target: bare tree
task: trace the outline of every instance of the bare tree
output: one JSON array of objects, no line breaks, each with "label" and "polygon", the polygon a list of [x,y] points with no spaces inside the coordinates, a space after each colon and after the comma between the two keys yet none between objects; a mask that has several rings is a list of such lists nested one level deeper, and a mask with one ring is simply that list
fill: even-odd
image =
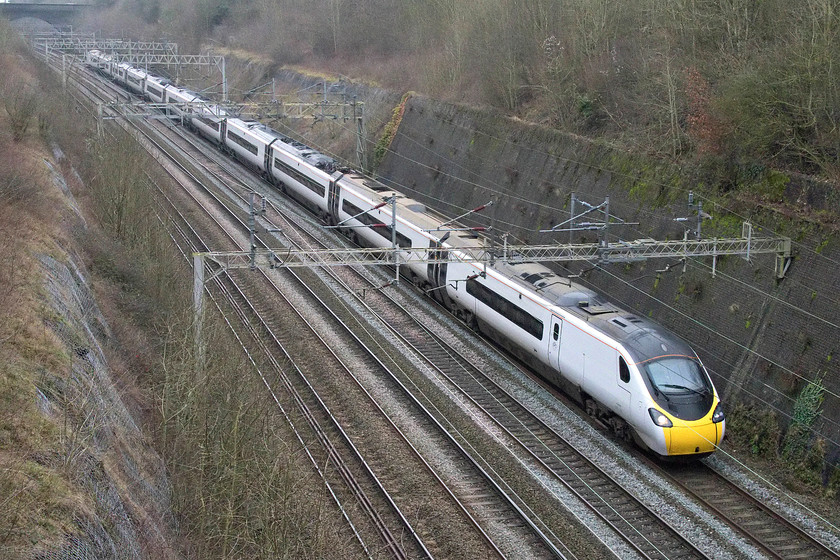
[{"label": "bare tree", "polygon": [[23,139],[36,112],[38,104],[37,95],[35,90],[30,84],[23,80],[19,79],[10,82],[6,82],[3,87],[3,100],[6,111],[9,116],[10,126],[12,130],[14,142],[18,142]]}]

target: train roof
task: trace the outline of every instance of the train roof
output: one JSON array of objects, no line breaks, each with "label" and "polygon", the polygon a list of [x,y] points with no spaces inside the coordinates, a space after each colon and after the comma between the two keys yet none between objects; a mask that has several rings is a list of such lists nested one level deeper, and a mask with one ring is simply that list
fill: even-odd
[{"label": "train roof", "polygon": [[553,272],[541,264],[529,262],[515,264],[499,262],[494,266],[497,270],[550,302],[582,319],[606,335],[622,344],[629,351],[636,364],[669,355],[696,358],[696,354],[687,343],[673,333],[654,322],[629,312],[610,302],[600,294]]},{"label": "train roof", "polygon": [[173,82],[169,79],[165,77],[158,76],[147,72],[146,75],[148,80],[158,83],[161,85],[166,86],[173,85]]},{"label": "train roof", "polygon": [[676,335],[663,327],[653,322],[628,313],[619,317],[615,317],[604,322],[600,329],[608,332],[615,339],[621,343],[630,354],[631,358],[639,365],[657,359],[667,357],[677,357],[693,359],[697,359],[697,355],[687,343]]},{"label": "train roof", "polygon": [[[345,170],[344,175],[338,180],[343,188],[350,187],[375,202],[383,202],[395,195],[399,216],[422,230],[428,231],[431,236],[439,238],[443,236],[445,232],[439,227],[450,219],[434,211],[422,203],[401,193],[382,183],[353,170]],[[471,232],[456,232],[452,231],[446,243],[454,247],[473,247],[485,245],[484,240]],[[383,212],[389,211],[383,207]]]},{"label": "train roof", "polygon": [[267,144],[276,139],[287,145],[294,147],[302,157],[317,155],[332,161],[332,159],[301,143],[258,121],[239,119],[230,119],[229,123],[237,121],[237,125],[248,130],[255,136],[260,138]]}]

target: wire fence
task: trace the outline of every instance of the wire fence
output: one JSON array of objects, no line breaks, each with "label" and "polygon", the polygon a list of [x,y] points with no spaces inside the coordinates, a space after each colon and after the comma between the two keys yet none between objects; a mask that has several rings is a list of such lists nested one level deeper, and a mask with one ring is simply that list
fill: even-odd
[{"label": "wire fence", "polygon": [[161,460],[146,442],[141,431],[120,397],[99,340],[110,336],[110,330],[95,302],[82,270],[74,262],[64,263],[43,254],[39,257],[44,273],[46,302],[57,317],[46,324],[63,344],[71,360],[69,375],[65,378],[54,372],[44,371],[38,381],[38,406],[44,415],[51,418],[61,431],[57,461],[67,475],[73,491],[83,496],[84,506],[76,507],[73,531],[57,544],[28,547],[0,547],[0,558],[28,560],[121,560],[171,556],[167,536],[173,532],[174,521],[170,508],[171,489]]}]

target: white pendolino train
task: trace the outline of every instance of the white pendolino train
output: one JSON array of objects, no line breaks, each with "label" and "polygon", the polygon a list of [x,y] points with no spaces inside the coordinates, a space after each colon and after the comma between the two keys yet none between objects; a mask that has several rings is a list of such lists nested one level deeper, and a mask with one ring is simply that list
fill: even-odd
[{"label": "white pendolino train", "polygon": [[[316,213],[327,223],[347,226],[339,229],[359,245],[390,248],[394,240],[402,251],[402,273],[461,318],[532,366],[547,380],[560,387],[584,406],[587,412],[612,427],[617,434],[663,457],[700,457],[713,453],[724,437],[725,421],[720,399],[703,364],[687,343],[657,324],[610,304],[596,293],[556,274],[541,264],[497,262],[491,265],[463,262],[461,249],[486,242],[471,231],[451,231],[450,220],[427,209],[424,205],[354,171],[340,168],[333,159],[262,124],[229,116],[210,101],[143,70],[119,63],[100,51],[88,51],[86,62],[134,93],[166,106],[166,112],[263,174],[274,185]],[[446,264],[425,263],[411,248],[436,251],[438,257],[448,256]],[[396,219],[389,203],[396,196]]]}]

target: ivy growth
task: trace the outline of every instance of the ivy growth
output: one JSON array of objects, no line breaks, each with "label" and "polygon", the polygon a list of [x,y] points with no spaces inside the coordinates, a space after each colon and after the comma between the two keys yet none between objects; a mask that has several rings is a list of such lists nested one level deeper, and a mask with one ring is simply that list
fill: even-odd
[{"label": "ivy growth", "polygon": [[784,440],[783,455],[786,459],[796,462],[801,461],[807,453],[811,437],[811,428],[822,413],[821,407],[824,399],[825,389],[823,382],[824,373],[819,373],[814,381],[809,383],[804,387],[795,401],[792,416],[792,421]]},{"label": "ivy growth", "polygon": [[404,94],[400,103],[393,111],[392,117],[385,126],[382,136],[377,143],[375,148],[374,155],[373,169],[379,168],[378,167],[390,147],[391,143],[396,135],[404,113],[406,105],[412,94],[411,92]]}]

